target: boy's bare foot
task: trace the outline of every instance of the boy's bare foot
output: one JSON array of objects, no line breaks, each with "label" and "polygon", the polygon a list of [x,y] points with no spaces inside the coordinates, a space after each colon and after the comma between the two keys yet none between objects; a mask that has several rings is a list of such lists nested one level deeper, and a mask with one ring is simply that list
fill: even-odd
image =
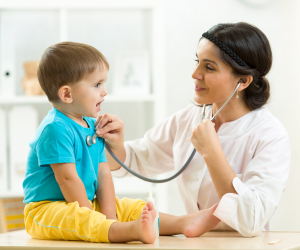
[{"label": "boy's bare foot", "polygon": [[183,230],[183,234],[187,237],[197,237],[201,235],[214,228],[220,221],[218,218],[213,215],[214,212],[218,205],[219,204],[217,204],[212,207],[208,209],[205,209],[193,214],[187,216],[184,221]]},{"label": "boy's bare foot", "polygon": [[143,209],[141,214],[139,218],[136,222],[136,233],[138,237],[138,240],[143,241],[141,242],[149,244],[154,243],[154,242],[156,238],[156,233],[153,224],[154,221],[156,216],[156,211],[154,207],[152,202],[148,201],[144,208]]}]

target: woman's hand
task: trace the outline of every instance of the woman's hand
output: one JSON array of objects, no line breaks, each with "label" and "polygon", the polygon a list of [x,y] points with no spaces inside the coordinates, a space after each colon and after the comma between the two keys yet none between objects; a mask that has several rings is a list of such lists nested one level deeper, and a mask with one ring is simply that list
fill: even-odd
[{"label": "woman's hand", "polygon": [[[108,114],[103,114],[105,115],[100,115],[97,119],[95,123],[96,132],[98,136],[104,138],[106,142],[117,157],[123,162],[125,161],[126,153],[124,147],[124,124],[122,120],[120,120],[118,116],[116,116]],[[120,168],[120,165],[114,160],[110,154],[106,154],[109,166],[111,171],[116,170]]]},{"label": "woman's hand", "polygon": [[105,114],[103,115],[99,115],[95,123],[96,132],[98,136],[104,138],[109,145],[111,149],[123,148],[124,138],[124,125],[123,121],[118,118],[120,117],[113,115],[109,114]]},{"label": "woman's hand", "polygon": [[229,164],[224,154],[217,134],[215,128],[215,124],[208,119],[204,119],[202,123],[199,123],[197,127],[193,131],[191,141],[197,151],[201,154],[205,161],[209,172],[217,192],[220,199],[227,193],[237,193],[232,184],[232,182],[236,176]]},{"label": "woman's hand", "polygon": [[195,148],[203,157],[203,158],[208,157],[213,157],[216,150],[220,150],[221,148],[220,142],[215,130],[214,125],[216,124],[212,123],[209,119],[203,119],[203,122],[198,124],[198,126],[194,129],[191,137],[191,141]]}]

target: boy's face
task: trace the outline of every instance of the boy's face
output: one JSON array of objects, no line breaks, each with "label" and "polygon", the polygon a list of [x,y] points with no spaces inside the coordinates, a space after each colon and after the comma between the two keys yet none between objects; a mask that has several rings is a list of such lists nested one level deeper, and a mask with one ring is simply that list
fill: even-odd
[{"label": "boy's face", "polygon": [[104,65],[101,71],[97,69],[92,73],[88,75],[80,81],[71,87],[72,96],[73,100],[73,107],[78,115],[97,118],[98,113],[101,109],[100,106],[104,99],[107,94],[104,84],[107,78],[108,71]]}]

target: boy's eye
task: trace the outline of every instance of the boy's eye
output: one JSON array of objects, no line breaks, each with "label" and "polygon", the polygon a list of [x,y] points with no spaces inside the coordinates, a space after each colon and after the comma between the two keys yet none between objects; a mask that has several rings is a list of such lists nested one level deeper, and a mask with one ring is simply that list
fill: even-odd
[{"label": "boy's eye", "polygon": [[98,88],[101,84],[102,83],[100,83],[99,83],[94,86]]}]

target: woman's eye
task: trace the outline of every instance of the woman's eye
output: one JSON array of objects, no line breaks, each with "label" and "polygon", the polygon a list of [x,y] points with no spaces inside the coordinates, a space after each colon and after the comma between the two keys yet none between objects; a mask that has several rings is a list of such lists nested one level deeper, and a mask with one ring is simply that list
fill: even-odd
[{"label": "woman's eye", "polygon": [[209,66],[207,66],[205,67],[209,70],[215,70]]},{"label": "woman's eye", "polygon": [[197,63],[195,64],[199,64],[199,60],[197,59],[193,60]]}]

